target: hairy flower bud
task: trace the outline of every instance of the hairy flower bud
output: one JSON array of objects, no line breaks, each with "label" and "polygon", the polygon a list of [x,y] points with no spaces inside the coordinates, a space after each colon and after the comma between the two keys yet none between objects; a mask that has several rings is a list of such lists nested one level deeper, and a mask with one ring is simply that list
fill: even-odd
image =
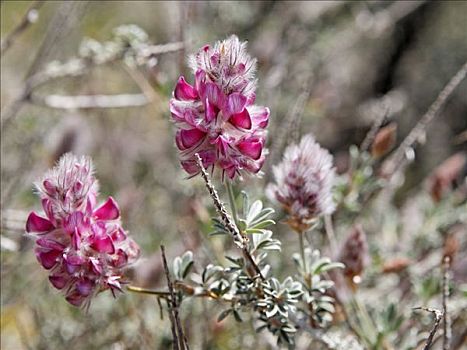
[{"label": "hairy flower bud", "polygon": [[412,264],[411,260],[405,257],[397,257],[392,259],[385,261],[382,267],[382,272],[385,273],[398,273],[404,271],[406,268]]},{"label": "hairy flower bud", "polygon": [[65,292],[66,301],[76,306],[89,306],[92,297],[109,288],[114,296],[116,291],[121,291],[121,286],[124,268],[136,260],[139,254],[139,247],[122,228],[120,222],[120,211],[114,199],[110,197],[100,206],[95,205],[98,194],[97,182],[93,175],[92,161],[88,156],[79,158],[67,153],[61,158],[56,166],[46,174],[43,180],[36,184],[45,214],[45,218],[31,211],[26,224],[26,231],[34,235],[36,239],[35,253],[39,262],[49,273],[49,280],[54,287]]},{"label": "hairy flower bud", "polygon": [[463,152],[458,152],[447,159],[434,170],[428,181],[430,195],[435,202],[439,202],[447,192],[453,188],[457,180],[462,184],[462,177],[465,177],[467,170],[467,155]]},{"label": "hairy flower bud", "polygon": [[323,214],[332,214],[335,208],[333,201],[331,192],[335,176],[335,171],[333,167],[332,156],[327,150],[320,147],[311,134],[303,137],[301,141],[298,145],[290,145],[285,151],[283,161],[273,168],[275,183],[268,186],[267,191],[269,197],[279,202],[288,214],[291,227],[298,231],[306,230],[312,220]]},{"label": "hairy flower bud", "polygon": [[394,146],[396,141],[397,131],[397,123],[391,123],[386,126],[380,129],[377,133],[373,142],[371,146],[371,153],[374,158],[379,158],[387,154]]},{"label": "hairy flower bud", "polygon": [[359,280],[368,262],[368,247],[365,233],[360,225],[355,225],[350,232],[339,251],[338,259],[336,259],[345,265],[344,272],[344,277],[345,275],[353,287],[356,283],[356,278]]},{"label": "hairy flower bud", "polygon": [[266,131],[270,112],[268,108],[254,105],[256,81],[253,79],[256,61],[246,53],[246,43],[240,43],[235,35],[228,39],[215,44],[214,49],[207,45],[189,59],[195,75],[195,85],[188,84],[184,77],[180,77],[173,93],[173,97],[170,101],[170,110],[177,130],[175,140],[180,153],[181,165],[188,174],[195,175],[199,173],[195,155],[198,152],[206,168],[217,167],[231,179],[245,172],[254,174],[260,171],[267,152],[264,148]]}]

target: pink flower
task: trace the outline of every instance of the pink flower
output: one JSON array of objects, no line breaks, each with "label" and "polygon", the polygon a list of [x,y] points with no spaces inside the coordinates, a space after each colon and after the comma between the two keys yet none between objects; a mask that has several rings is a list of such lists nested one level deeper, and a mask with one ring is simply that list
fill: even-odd
[{"label": "pink flower", "polygon": [[223,42],[219,42],[212,48],[206,46],[189,59],[195,75],[195,85],[188,84],[184,77],[180,77],[170,101],[170,110],[177,129],[176,136],[176,144],[180,152],[181,166],[192,176],[200,172],[196,163],[195,153],[199,154],[203,160],[205,167],[219,167],[231,179],[245,171],[251,173],[259,173],[267,152],[264,148],[267,125],[270,113],[268,108],[254,105],[256,82],[253,77],[256,63],[246,52],[246,43],[240,43],[237,37],[233,36]]},{"label": "pink flower", "polygon": [[36,238],[35,254],[39,262],[49,273],[49,280],[54,287],[64,292],[67,301],[76,306],[88,307],[93,296],[102,291],[109,289],[115,297],[116,290],[120,292],[124,269],[139,257],[139,247],[126,233],[121,226],[119,207],[111,196],[101,206],[96,206],[97,190],[97,183],[92,174],[91,158],[83,157],[79,159],[71,154],[62,156],[57,166],[48,172],[41,183],[36,184],[45,214],[45,218],[31,211],[26,224],[26,231],[33,234]]},{"label": "pink flower", "polygon": [[326,150],[320,147],[311,134],[303,137],[301,141],[298,145],[289,145],[285,151],[283,161],[279,164],[273,167],[273,171],[276,183],[268,186],[267,190],[268,196],[280,203],[289,215],[289,223],[295,229],[299,231],[306,230],[312,220],[323,214],[331,214],[335,208],[332,198],[331,192],[335,175],[331,154]]}]

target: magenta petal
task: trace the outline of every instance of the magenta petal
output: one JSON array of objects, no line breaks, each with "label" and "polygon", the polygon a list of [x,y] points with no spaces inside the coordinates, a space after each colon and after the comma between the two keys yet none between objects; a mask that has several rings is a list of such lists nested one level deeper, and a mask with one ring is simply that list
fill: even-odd
[{"label": "magenta petal", "polygon": [[198,92],[200,98],[204,100],[205,98],[206,83],[205,82],[206,72],[200,69],[195,73],[195,88]]},{"label": "magenta petal", "polygon": [[195,100],[198,96],[198,94],[195,88],[186,82],[184,77],[182,75],[179,79],[175,88],[174,95],[176,99],[185,101],[188,100]]},{"label": "magenta petal", "polygon": [[187,160],[179,162],[181,165],[186,172],[191,175],[196,174],[200,171],[195,161],[191,160]]},{"label": "magenta petal", "polygon": [[114,220],[119,218],[120,214],[118,206],[115,200],[111,197],[109,197],[107,201],[97,209],[94,213],[94,217],[99,220]]},{"label": "magenta petal", "polygon": [[184,150],[190,148],[194,146],[198,143],[205,137],[206,133],[197,129],[193,129],[189,130],[182,130],[178,131],[176,137],[176,141],[177,145],[180,150]]},{"label": "magenta petal", "polygon": [[31,233],[29,232],[43,233],[48,232],[54,229],[55,228],[53,224],[47,219],[39,216],[34,212],[31,212],[27,220],[26,227],[26,232]]},{"label": "magenta petal", "polygon": [[40,263],[44,268],[48,270],[52,268],[57,264],[57,260],[58,258],[61,254],[61,252],[56,250],[52,250],[50,251],[40,252],[36,253],[37,258]]},{"label": "magenta petal", "polygon": [[233,115],[232,115],[229,120],[231,124],[237,127],[245,129],[251,129],[252,125],[252,121],[250,117],[249,113],[246,108],[241,112]]},{"label": "magenta petal", "polygon": [[75,291],[66,296],[66,300],[71,304],[75,306],[80,307],[84,301],[85,299],[79,292]]},{"label": "magenta petal", "polygon": [[98,252],[103,253],[114,254],[115,250],[113,243],[111,239],[108,235],[104,235],[103,237],[96,237],[94,238],[92,244],[91,242],[91,247]]},{"label": "magenta petal", "polygon": [[76,290],[83,296],[89,296],[91,293],[93,289],[93,282],[90,280],[86,278],[83,278],[76,283]]},{"label": "magenta petal", "polygon": [[78,212],[74,212],[65,219],[64,222],[63,226],[66,232],[70,234],[74,234],[76,231],[80,232],[83,230],[84,226],[84,216],[82,212],[76,211]]},{"label": "magenta petal", "polygon": [[207,83],[206,86],[206,96],[210,104],[211,104],[217,107],[222,110],[224,108],[225,102],[225,96],[219,86],[213,83]]},{"label": "magenta petal", "polygon": [[116,253],[111,263],[113,267],[118,268],[120,268],[127,264],[128,260],[128,257],[126,253],[121,249],[119,249]]},{"label": "magenta petal", "polygon": [[239,93],[233,93],[228,96],[227,103],[224,113],[228,116],[235,114],[240,113],[244,110],[247,99],[245,96]]},{"label": "magenta petal", "polygon": [[257,140],[245,140],[237,144],[237,148],[242,154],[251,158],[255,160],[259,159],[261,156],[263,146],[261,142]]},{"label": "magenta petal", "polygon": [[126,251],[127,257],[130,262],[132,262],[136,260],[140,255],[140,248],[138,244],[134,241],[131,239],[129,239],[128,243],[128,247]]},{"label": "magenta petal", "polygon": [[122,228],[118,227],[117,229],[113,231],[110,235],[113,242],[120,242],[124,241],[127,237],[128,236],[126,234]]},{"label": "magenta petal", "polygon": [[41,238],[36,241],[36,243],[37,245],[43,248],[55,250],[60,252],[64,250],[65,246],[58,242],[52,239],[45,238]]},{"label": "magenta petal", "polygon": [[261,128],[265,128],[269,124],[268,123],[270,112],[269,108],[260,106],[251,106],[253,107],[248,107],[249,112],[252,120],[254,124]]},{"label": "magenta petal", "polygon": [[209,122],[210,122],[215,119],[219,111],[219,110],[216,106],[209,102],[209,101],[206,97],[205,102],[205,113],[206,121]]},{"label": "magenta petal", "polygon": [[44,180],[43,182],[43,186],[49,196],[54,196],[56,193],[56,186],[52,184],[53,183],[49,180]]},{"label": "magenta petal", "polygon": [[65,287],[68,281],[68,279],[63,276],[55,275],[51,275],[50,277],[49,275],[49,280],[53,286],[57,289],[61,290],[62,289]]}]

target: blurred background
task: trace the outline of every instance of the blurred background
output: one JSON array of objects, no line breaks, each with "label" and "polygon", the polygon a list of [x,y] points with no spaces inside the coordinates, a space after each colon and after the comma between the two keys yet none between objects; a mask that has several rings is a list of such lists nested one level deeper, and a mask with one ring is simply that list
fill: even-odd
[{"label": "blurred background", "polygon": [[[120,203],[125,227],[142,248],[142,259],[130,273],[134,285],[164,288],[159,244],[166,244],[170,260],[187,249],[194,250],[196,263],[203,267],[211,258],[205,244],[221,250],[223,238],[209,239],[211,204],[200,179],[187,180],[178,163],[168,105],[175,82],[181,74],[194,81],[186,63],[186,56],[204,45],[234,34],[249,42],[249,53],[258,59],[258,104],[271,108],[268,142],[270,154],[264,167],[265,177],[246,179],[241,186],[257,197],[264,197],[264,187],[270,179],[270,167],[280,160],[284,146],[299,134],[313,133],[321,144],[333,153],[338,171],[344,173],[349,165],[349,145],[361,143],[376,118],[387,111],[387,122],[398,123],[397,141],[402,140],[435,99],[441,89],[467,60],[467,1],[217,1],[213,2],[93,1],[1,1],[1,94],[2,116],[1,165],[1,265],[1,349],[167,349],[171,338],[167,315],[161,320],[158,306],[154,298],[126,293],[115,300],[107,292],[97,297],[87,314],[69,305],[48,283],[46,274],[37,263],[32,250],[33,242],[24,236],[24,225],[29,209],[39,209],[40,204],[33,192],[32,183],[67,152],[92,155],[103,196],[112,194]],[[467,84],[465,80],[454,93],[439,117],[432,123],[399,191],[392,202],[380,211],[384,226],[374,218],[366,223],[374,253],[382,248],[372,241],[376,235],[397,253],[411,251],[412,245],[394,244],[401,233],[421,231],[420,210],[410,212],[410,199],[426,189],[426,179],[435,167],[452,154],[466,151],[467,111]],[[183,304],[182,312],[193,348],[229,349],[250,348],[274,348],[274,342],[266,336],[255,337],[251,325],[215,321],[221,308],[212,304],[207,318],[204,304],[198,302]],[[96,42],[103,43],[114,39],[116,26],[135,24],[147,33],[147,42],[156,45],[185,42],[184,46],[139,61],[130,57],[106,59],[39,84],[30,89],[28,77],[45,70],[50,75],[73,71],[73,63],[85,61]],[[57,96],[95,95],[129,95],[119,101],[126,105],[115,108],[81,100],[74,104]],[[23,19],[30,6],[28,26],[11,40],[4,52],[4,41]],[[276,254],[272,262],[279,271],[287,271],[292,262]],[[286,245],[288,238],[284,225],[278,224],[276,230]],[[381,296],[375,286],[369,289],[370,300]],[[145,36],[133,27],[130,34],[139,40]],[[423,211],[430,201],[422,194]],[[404,230],[400,220],[410,218]],[[59,62],[71,62],[71,66],[61,66]]]}]

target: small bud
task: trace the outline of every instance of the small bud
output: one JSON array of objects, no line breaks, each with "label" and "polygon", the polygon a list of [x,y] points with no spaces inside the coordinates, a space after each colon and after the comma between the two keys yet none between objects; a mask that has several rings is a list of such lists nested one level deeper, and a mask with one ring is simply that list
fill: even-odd
[{"label": "small bud", "polygon": [[380,158],[387,154],[394,146],[396,141],[397,133],[397,123],[391,123],[386,126],[380,129],[376,135],[371,147],[371,153],[374,158]]},{"label": "small bud", "polygon": [[459,237],[464,236],[467,232],[466,228],[461,224],[455,224],[449,228],[446,234],[444,241],[443,253],[443,257],[449,257],[450,261],[454,261],[455,258],[458,253],[460,248],[460,244]]},{"label": "small bud", "polygon": [[451,190],[457,180],[461,177],[465,177],[465,173],[467,164],[467,157],[464,152],[460,152],[453,155],[447,159],[435,169],[430,177],[429,176],[428,183],[429,191],[433,201],[437,202],[441,201],[442,197],[450,190]]},{"label": "small bud", "polygon": [[407,268],[412,262],[410,259],[403,257],[398,257],[385,261],[382,268],[382,272],[385,273],[397,273],[401,272]]},{"label": "small bud", "polygon": [[356,285],[361,282],[361,276],[368,261],[368,247],[365,233],[360,225],[355,225],[341,247],[337,260],[341,262],[345,265],[344,274],[352,288],[356,288]]}]

